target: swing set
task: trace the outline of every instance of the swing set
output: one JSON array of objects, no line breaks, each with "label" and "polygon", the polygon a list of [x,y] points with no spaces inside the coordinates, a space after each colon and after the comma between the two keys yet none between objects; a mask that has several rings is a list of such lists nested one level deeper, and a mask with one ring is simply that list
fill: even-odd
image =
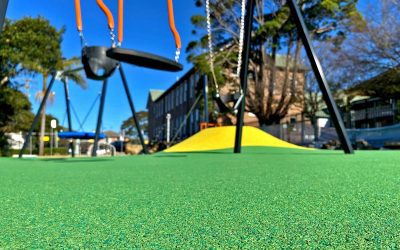
[{"label": "swing set", "polygon": [[[111,12],[102,0],[96,0],[97,4],[107,17],[108,27],[110,31],[111,47],[99,46],[88,46],[83,35],[83,26],[80,0],[75,0],[76,20],[82,48],[82,61],[87,78],[103,81],[95,138],[92,156],[96,156],[96,151],[99,139],[107,87],[108,79],[118,68],[123,85],[144,152],[148,153],[145,145],[128,85],[121,63],[126,63],[141,67],[165,71],[176,72],[183,69],[182,65],[178,63],[181,47],[181,42],[179,34],[175,26],[172,0],[167,0],[167,5],[170,28],[174,38],[176,47],[175,60],[144,52],[122,48],[124,1],[118,0],[118,42],[115,41],[115,22]],[[247,82],[250,46],[254,15],[255,0],[241,0],[241,16],[239,50],[237,73],[236,75],[240,83],[240,89],[234,102],[233,108],[226,105],[219,94],[220,89],[214,71],[214,58],[211,28],[210,0],[206,0],[207,23],[210,67],[214,80],[216,92],[213,97],[222,112],[235,112],[237,118],[234,153],[240,153],[243,129],[243,120],[245,108],[247,89]],[[310,37],[299,7],[295,0],[287,0],[293,20],[297,28],[318,83],[345,153],[349,154],[354,153],[337,106],[330,91],[320,63],[312,46]],[[28,140],[39,120],[40,113],[48,97],[55,80],[56,72],[54,72],[41,104],[33,122],[19,156],[22,157],[22,153],[27,146]],[[0,27],[3,26],[8,0],[0,0]],[[72,131],[71,125],[68,130]]]},{"label": "swing set", "polygon": [[[61,137],[71,139],[94,139],[94,144],[92,150],[92,156],[97,156],[97,149],[99,144],[99,140],[105,136],[100,133],[102,123],[108,80],[118,68],[128,101],[143,150],[146,155],[148,152],[144,140],[140,125],[137,118],[135,108],[126,77],[122,67],[121,63],[127,63],[136,66],[165,71],[174,72],[181,71],[184,67],[179,63],[179,59],[181,48],[181,40],[178,32],[175,26],[173,6],[172,0],[167,0],[168,15],[171,32],[175,40],[176,51],[175,54],[175,60],[173,60],[156,55],[140,51],[121,48],[123,40],[124,0],[118,0],[118,32],[117,43],[115,40],[115,24],[113,15],[109,9],[102,0],[95,0],[98,6],[106,16],[110,34],[111,46],[88,46],[83,33],[82,11],[81,7],[80,0],[75,0],[76,21],[82,49],[81,54],[81,58],[84,70],[87,78],[92,80],[103,81],[100,97],[100,104],[95,133],[85,132],[81,131],[77,132],[72,129],[71,118],[71,106],[68,88],[65,84],[65,94],[67,110],[68,127],[69,131],[61,135]],[[46,91],[38,112],[35,117],[30,130],[26,138],[29,138],[39,119],[40,113],[47,99],[56,77],[55,72]],[[22,153],[27,146],[25,142],[19,156],[22,157]],[[73,143],[70,143],[71,152],[74,152],[73,147]]]}]

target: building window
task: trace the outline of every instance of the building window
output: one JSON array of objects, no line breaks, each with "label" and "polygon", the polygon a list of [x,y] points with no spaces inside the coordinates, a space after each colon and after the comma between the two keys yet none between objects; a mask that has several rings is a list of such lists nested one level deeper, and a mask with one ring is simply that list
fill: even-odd
[{"label": "building window", "polygon": [[196,84],[200,79],[200,73],[199,72],[195,72],[195,79],[194,80]]},{"label": "building window", "polygon": [[183,99],[184,90],[183,87],[184,87],[181,83],[180,90],[180,104],[184,103],[183,102],[184,97]]},{"label": "building window", "polygon": [[189,81],[190,87],[189,85],[190,91],[189,90],[190,93],[190,98],[193,98],[194,88],[194,82],[192,76],[191,78],[190,76]]},{"label": "building window", "polygon": [[180,94],[181,90],[180,86],[178,86],[177,91],[177,105],[180,105],[181,103],[181,98],[180,100],[181,95]]},{"label": "building window", "polygon": [[187,81],[185,81],[184,86],[184,102],[186,102],[187,98]]},{"label": "building window", "polygon": [[169,112],[171,108],[170,99],[171,99],[169,93],[167,96],[167,112]]}]

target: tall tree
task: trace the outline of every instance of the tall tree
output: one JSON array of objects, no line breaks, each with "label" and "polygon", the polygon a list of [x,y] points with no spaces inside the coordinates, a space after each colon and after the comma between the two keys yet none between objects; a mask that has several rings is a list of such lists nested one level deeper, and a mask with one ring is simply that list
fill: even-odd
[{"label": "tall tree", "polygon": [[375,1],[373,5],[369,5],[364,11],[365,21],[365,25],[353,31],[343,44],[339,50],[332,50],[336,55],[333,65],[338,69],[340,80],[350,85],[363,81],[387,71],[394,73],[393,76],[396,77],[396,72],[400,75],[400,48],[399,44],[400,38],[400,0],[382,0],[380,1]]},{"label": "tall tree", "polygon": [[59,73],[60,81],[67,85],[70,80],[82,88],[85,89],[87,88],[86,78],[82,75],[81,71],[82,71],[80,58],[76,57],[73,57],[69,59],[63,59],[62,64],[62,68]]},{"label": "tall tree", "polygon": [[[126,135],[134,137],[138,136],[138,135],[135,123],[133,117],[131,117],[122,122],[121,129],[121,130],[125,130]],[[144,131],[148,131],[148,112],[146,111],[140,111],[136,114],[142,130]]]},{"label": "tall tree", "polygon": [[[0,51],[1,65],[8,65],[1,73],[2,82],[6,82],[12,77],[22,72],[26,72],[34,75],[39,73],[42,77],[42,91],[45,92],[47,88],[47,80],[50,74],[55,71],[62,68],[62,59],[60,46],[62,39],[62,35],[64,32],[64,28],[58,30],[51,25],[49,21],[41,17],[35,18],[28,17],[15,21],[7,21],[0,39],[1,46]],[[43,155],[44,146],[43,137],[45,132],[46,108],[44,107],[42,111],[41,122],[39,155]]]},{"label": "tall tree", "polygon": [[[296,29],[290,17],[290,11],[287,5],[282,5],[281,1],[256,0],[254,27],[252,35],[252,51],[249,66],[253,76],[246,105],[247,109],[252,112],[258,117],[260,124],[268,124],[279,123],[281,118],[285,117],[292,104],[302,100],[298,93],[303,91],[297,84],[297,79],[301,57],[302,45]],[[357,0],[302,0],[300,4],[307,25],[312,33],[313,38],[320,41],[324,40],[337,44],[341,43],[352,26],[357,25],[363,21],[356,7]],[[240,18],[240,7],[241,1],[236,0],[211,1],[210,7],[212,14],[212,29],[214,33],[214,44],[220,45],[215,58],[215,69],[220,86],[224,82],[237,86],[238,82],[232,80],[231,73],[237,66],[237,57],[239,40]],[[202,15],[194,15],[191,20],[195,28],[193,33],[198,36],[198,40],[191,42],[187,49],[190,55],[188,59],[206,73],[210,73],[208,57],[206,50],[208,39],[204,32],[206,28],[206,18]],[[283,77],[277,77],[277,66],[283,60]],[[196,0],[196,6],[204,7],[204,0]],[[278,55],[285,54],[284,58]]]}]

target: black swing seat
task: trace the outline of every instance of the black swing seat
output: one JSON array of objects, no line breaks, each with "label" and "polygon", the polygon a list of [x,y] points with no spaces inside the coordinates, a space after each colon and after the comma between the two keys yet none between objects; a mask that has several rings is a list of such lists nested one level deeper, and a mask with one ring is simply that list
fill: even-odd
[{"label": "black swing seat", "polygon": [[[230,113],[234,112],[233,107],[235,107],[240,98],[240,93],[235,93],[226,95],[220,96],[216,96],[215,94],[213,98],[217,106],[219,112],[222,113]],[[233,104],[232,107],[231,107],[226,104],[231,103]]]},{"label": "black swing seat", "polygon": [[142,67],[159,70],[165,71],[176,72],[183,70],[183,66],[180,64],[172,60],[156,55],[139,51],[120,48],[112,48],[107,51],[107,56],[118,61],[123,62]]},{"label": "black swing seat", "polygon": [[81,58],[87,78],[94,80],[103,80],[109,77],[113,74],[115,70],[118,65],[118,61],[112,59],[107,56],[106,53],[109,48],[100,46],[85,46],[82,50],[82,54]]}]

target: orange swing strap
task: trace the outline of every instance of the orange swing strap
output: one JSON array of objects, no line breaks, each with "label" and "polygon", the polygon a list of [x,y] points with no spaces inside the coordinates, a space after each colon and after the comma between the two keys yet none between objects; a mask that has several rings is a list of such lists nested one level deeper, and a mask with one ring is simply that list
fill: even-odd
[{"label": "orange swing strap", "polygon": [[123,40],[123,34],[124,16],[124,0],[119,0],[118,5],[118,43],[120,46]]},{"label": "orange swing strap", "polygon": [[175,25],[174,12],[173,4],[173,0],[167,0],[168,4],[168,10],[169,24],[171,31],[173,34],[175,41],[177,51],[176,56],[176,61],[178,61],[181,48],[182,47],[181,40],[179,33]]},{"label": "orange swing strap", "polygon": [[108,7],[104,4],[103,0],[96,0],[97,3],[101,10],[103,11],[107,18],[108,22],[108,26],[110,30],[114,30],[115,26],[114,18],[111,12]]},{"label": "orange swing strap", "polygon": [[104,3],[103,0],[96,0],[97,3],[100,8],[106,16],[107,17],[108,25],[108,26],[110,30],[110,34],[112,45],[112,47],[115,47],[115,36],[114,31],[115,25],[114,18],[111,11],[110,10]]},{"label": "orange swing strap", "polygon": [[76,20],[77,28],[79,32],[82,32],[83,31],[82,16],[81,11],[81,7],[80,0],[75,0],[75,4]]},{"label": "orange swing strap", "polygon": [[[182,46],[180,36],[175,24],[174,11],[173,4],[173,0],[167,0],[168,6],[168,10],[169,24],[170,28],[175,40],[175,44],[177,49],[178,54]],[[111,38],[114,43],[114,32],[115,24],[113,15],[109,8],[104,4],[103,0],[96,0],[97,4],[107,17],[108,25],[111,32]],[[118,0],[118,41],[119,45],[122,43],[123,39],[124,11],[124,0]],[[76,17],[77,29],[81,34],[83,30],[82,18],[81,5],[80,0],[75,0],[75,5]]]}]

